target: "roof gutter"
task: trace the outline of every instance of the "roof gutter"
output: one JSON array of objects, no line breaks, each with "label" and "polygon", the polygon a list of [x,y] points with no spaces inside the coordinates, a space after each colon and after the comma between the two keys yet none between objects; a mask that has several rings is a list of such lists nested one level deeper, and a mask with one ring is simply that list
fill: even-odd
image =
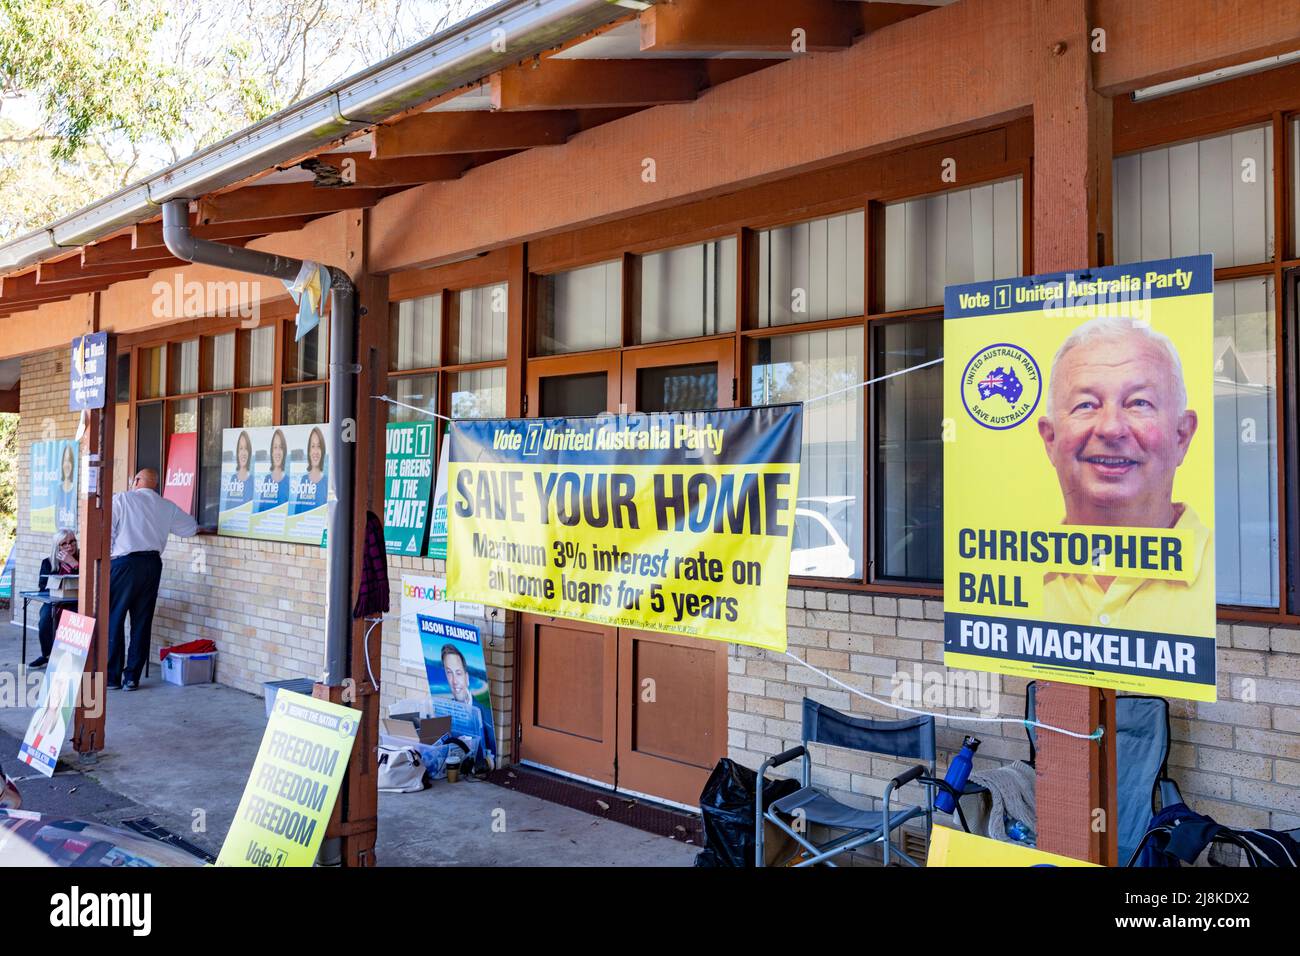
[{"label": "roof gutter", "polygon": [[176,197],[197,198],[363,130],[451,90],[477,81],[495,71],[613,20],[627,12],[619,0],[504,0],[476,15],[250,127],[42,229],[0,245],[0,275],[20,270],[64,251],[99,240],[127,226],[158,216],[162,204]]}]

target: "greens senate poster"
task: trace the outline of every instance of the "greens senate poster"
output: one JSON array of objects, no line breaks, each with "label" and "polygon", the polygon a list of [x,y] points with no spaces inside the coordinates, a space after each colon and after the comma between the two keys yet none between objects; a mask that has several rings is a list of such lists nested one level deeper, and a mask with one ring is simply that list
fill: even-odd
[{"label": "greens senate poster", "polygon": [[1083,271],[947,287],[945,301],[944,344],[945,663],[949,666],[1203,701],[1216,700],[1215,657],[1216,614],[1214,527],[1213,268],[1211,256],[1196,256]]}]

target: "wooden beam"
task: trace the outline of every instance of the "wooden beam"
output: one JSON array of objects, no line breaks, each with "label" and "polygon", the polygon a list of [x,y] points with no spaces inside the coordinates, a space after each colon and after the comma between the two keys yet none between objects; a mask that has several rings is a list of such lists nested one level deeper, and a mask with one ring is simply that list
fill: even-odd
[{"label": "wooden beam", "polygon": [[322,214],[374,206],[386,193],[382,189],[325,189],[306,184],[295,183],[263,186],[253,186],[200,199],[197,221],[203,225],[294,216]]},{"label": "wooden beam", "polygon": [[[872,4],[829,2],[822,0],[680,0],[673,3],[652,6],[640,14],[640,49],[647,52],[705,52],[738,51],[791,53],[841,50],[849,46],[855,36],[863,32],[863,11],[857,8]],[[802,36],[802,46],[797,48],[796,39]]]},{"label": "wooden beam", "polygon": [[151,251],[150,255],[138,255],[133,259],[104,264],[84,265],[81,257],[41,263],[37,266],[37,285],[41,287],[56,286],[64,282],[98,278],[114,278],[119,275],[145,270],[149,271],[186,264],[181,260],[168,254],[165,249]]},{"label": "wooden beam", "polygon": [[[236,240],[248,240],[276,233],[298,231],[312,220],[306,216],[288,216],[282,217],[206,225],[192,225],[193,234],[197,238],[236,244]],[[133,250],[137,250],[165,247],[161,221],[136,224],[131,238]]]},{"label": "wooden beam", "polygon": [[694,101],[706,81],[702,61],[677,59],[605,60],[576,60],[547,57],[506,68],[490,75],[492,109],[512,111],[640,106]]},{"label": "wooden beam", "polygon": [[304,161],[301,166],[317,175],[317,186],[356,188],[389,188],[456,179],[473,164],[470,156],[418,156],[395,159],[373,159],[363,153],[329,153]]},{"label": "wooden beam", "polygon": [[377,127],[374,132],[373,158],[384,159],[403,157],[520,150],[539,146],[560,145],[577,132],[627,114],[632,110],[616,108],[605,110],[542,110],[518,112],[450,111],[418,114],[395,124]]},{"label": "wooden beam", "polygon": [[[1034,151],[1032,194],[1033,272],[1048,272],[1084,269],[1109,262],[1111,222],[1111,108],[1093,88],[1088,0],[1031,0],[1031,81],[1033,97]],[[1037,720],[1087,735],[1101,726],[1105,735],[1097,741],[1050,732],[1039,733],[1036,766],[1037,848],[1106,865],[1116,865],[1118,821],[1116,799],[1114,692],[1092,687],[1040,681],[1037,687]]]},{"label": "wooden beam", "polygon": [[38,284],[36,269],[17,276],[0,277],[0,310],[16,305],[62,299],[75,294],[101,290],[116,282],[146,277],[150,270],[138,271],[110,276],[104,276],[81,280],[62,281],[54,284]]}]

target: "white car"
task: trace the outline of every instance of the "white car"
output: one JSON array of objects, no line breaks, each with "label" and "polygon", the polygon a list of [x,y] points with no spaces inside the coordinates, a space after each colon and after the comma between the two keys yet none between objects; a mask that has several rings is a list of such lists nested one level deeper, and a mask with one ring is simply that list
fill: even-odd
[{"label": "white car", "polygon": [[855,573],[855,561],[849,548],[831,522],[821,513],[812,509],[796,508],[794,530],[790,563],[790,575],[795,576],[810,576],[836,578],[852,578]]}]

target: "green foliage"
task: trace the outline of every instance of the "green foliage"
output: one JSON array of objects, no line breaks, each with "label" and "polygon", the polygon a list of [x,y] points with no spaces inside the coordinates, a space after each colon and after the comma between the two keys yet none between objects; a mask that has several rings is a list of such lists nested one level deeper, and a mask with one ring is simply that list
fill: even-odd
[{"label": "green foliage", "polygon": [[17,515],[18,454],[18,431],[19,415],[10,413],[0,413],[0,556],[6,554],[10,544],[16,535]]}]

